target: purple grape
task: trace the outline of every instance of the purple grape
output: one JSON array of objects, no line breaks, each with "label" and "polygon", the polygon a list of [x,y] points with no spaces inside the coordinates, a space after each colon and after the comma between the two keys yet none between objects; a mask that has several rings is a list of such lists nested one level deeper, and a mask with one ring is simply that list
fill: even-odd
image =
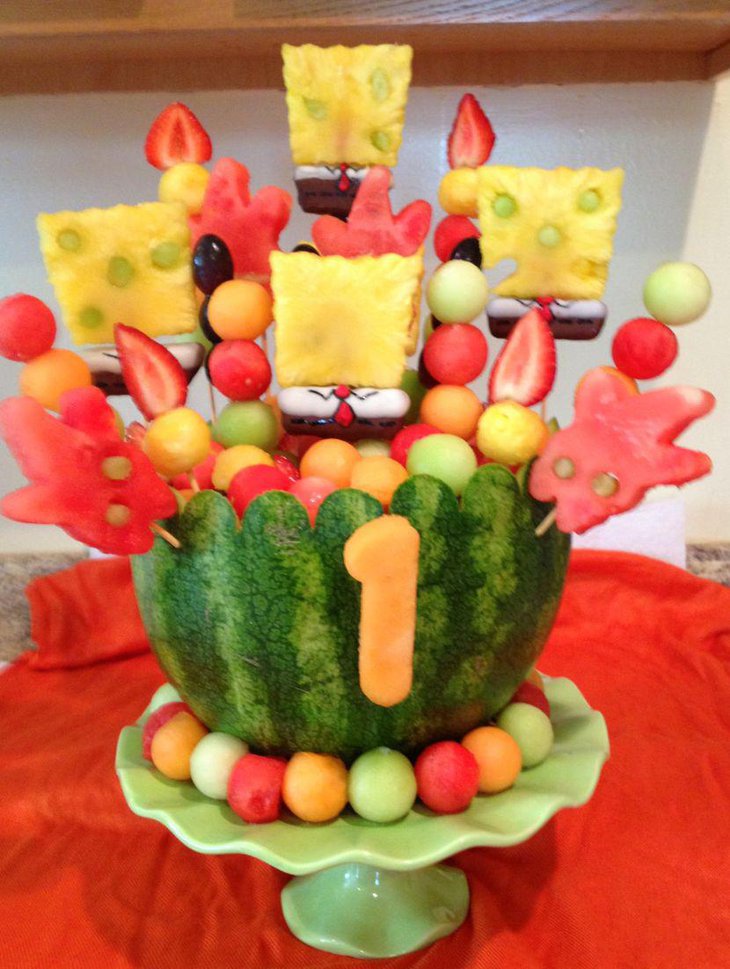
[{"label": "purple grape", "polygon": [[207,234],[200,237],[193,252],[193,275],[195,284],[205,295],[210,296],[219,285],[233,278],[234,273],[232,257],[226,243],[216,235]]}]

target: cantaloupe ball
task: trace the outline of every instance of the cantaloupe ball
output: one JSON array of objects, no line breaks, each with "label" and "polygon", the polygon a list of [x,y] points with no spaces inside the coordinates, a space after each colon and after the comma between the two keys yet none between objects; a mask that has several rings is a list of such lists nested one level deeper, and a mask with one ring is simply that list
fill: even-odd
[{"label": "cantaloupe ball", "polygon": [[272,321],[272,299],[268,290],[261,284],[251,280],[231,279],[217,286],[210,298],[207,313],[210,326],[224,340],[244,339],[253,340],[261,336]]},{"label": "cantaloupe ball", "polygon": [[339,488],[344,488],[350,485],[355,465],[363,459],[355,447],[347,442],[336,439],[324,439],[311,446],[302,457],[300,464],[300,471],[302,478],[312,476],[329,480]]},{"label": "cantaloupe ball", "polygon": [[19,381],[21,393],[34,399],[45,408],[56,411],[60,410],[60,397],[64,392],[92,385],[92,378],[89,366],[80,355],[65,349],[52,349],[35,357],[24,365],[21,371]]},{"label": "cantaloupe ball", "polygon": [[236,445],[222,451],[217,455],[212,475],[212,483],[215,489],[221,491],[227,491],[235,475],[244,468],[257,465],[274,466],[274,460],[269,453],[254,445]]},{"label": "cantaloupe ball", "polygon": [[142,447],[158,473],[168,478],[187,472],[206,459],[211,449],[211,433],[207,422],[195,411],[187,407],[179,407],[158,416],[150,423],[143,438]]},{"label": "cantaloupe ball", "polygon": [[284,776],[282,792],[284,802],[291,812],[302,820],[310,822],[325,822],[337,817],[347,804],[347,770],[344,763],[338,758],[334,756],[308,752],[297,752],[288,762]]},{"label": "cantaloupe ball", "polygon": [[465,386],[442,384],[434,387],[427,392],[422,401],[420,411],[421,422],[431,425],[443,433],[454,435],[467,440],[473,436],[484,407],[475,393]]},{"label": "cantaloupe ball", "polygon": [[190,763],[193,752],[196,746],[208,732],[207,728],[194,716],[186,712],[180,712],[174,716],[155,732],[151,745],[151,758],[154,766],[165,776],[174,780],[188,780],[191,776]]},{"label": "cantaloupe ball", "polygon": [[522,768],[522,755],[517,742],[505,731],[497,727],[483,726],[470,731],[462,740],[462,745],[474,755],[479,768],[479,792],[493,794],[507,789],[513,785]]},{"label": "cantaloupe ball", "polygon": [[387,456],[364,456],[353,468],[350,486],[366,492],[376,498],[386,510],[391,503],[393,495],[398,486],[408,478],[408,471],[397,461]]}]

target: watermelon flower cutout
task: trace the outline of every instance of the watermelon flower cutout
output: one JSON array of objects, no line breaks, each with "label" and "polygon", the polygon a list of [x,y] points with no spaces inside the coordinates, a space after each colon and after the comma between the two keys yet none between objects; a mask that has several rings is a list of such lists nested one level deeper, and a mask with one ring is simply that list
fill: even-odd
[{"label": "watermelon flower cutout", "polygon": [[270,276],[269,256],[271,252],[279,249],[279,236],[288,223],[292,204],[291,195],[276,186],[264,186],[251,196],[249,188],[250,177],[248,168],[231,158],[222,158],[215,165],[207,187],[201,212],[190,217],[193,249],[201,235],[214,234],[225,242],[233,258],[235,274],[267,284]]},{"label": "watermelon flower cutout", "polygon": [[177,510],[175,495],[155,471],[147,456],[136,446],[121,440],[114,414],[101,390],[94,386],[66,392],[62,397],[60,418],[53,417],[30,397],[10,398],[0,404],[0,431],[30,484],[6,496],[0,504],[0,511],[9,518],[24,522],[58,525],[74,538],[110,554],[137,554],[147,552],[153,545],[152,521],[172,516]]},{"label": "watermelon flower cutout", "polygon": [[620,377],[599,368],[588,372],[576,392],[575,418],[572,424],[552,435],[531,471],[529,489],[532,496],[540,502],[556,501],[556,522],[560,531],[581,533],[611,516],[634,507],[650,487],[657,485],[679,485],[708,474],[712,465],[706,454],[673,445],[675,438],[695,420],[712,410],[715,400],[707,391],[689,387],[670,387],[639,394],[632,391]]},{"label": "watermelon flower cutout", "polygon": [[390,170],[383,166],[374,166],[368,173],[359,187],[347,223],[333,216],[323,216],[316,220],[312,228],[312,238],[322,256],[337,255],[351,258],[364,255],[380,256],[389,253],[408,256],[416,254],[423,244],[429,231],[431,218],[431,205],[424,200],[416,200],[401,210],[397,215],[393,214],[388,195],[391,177]]}]

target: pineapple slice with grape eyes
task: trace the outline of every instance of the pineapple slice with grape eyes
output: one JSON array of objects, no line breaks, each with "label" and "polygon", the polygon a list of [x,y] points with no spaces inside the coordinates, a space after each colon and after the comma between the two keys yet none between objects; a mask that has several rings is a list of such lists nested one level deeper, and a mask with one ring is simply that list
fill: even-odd
[{"label": "pineapple slice with grape eyes", "polygon": [[352,48],[341,46],[322,48],[312,45],[293,46],[284,44],[282,48],[292,156],[296,165],[338,165],[344,163],[357,166],[384,165],[395,166],[401,141],[407,95],[411,77],[412,49],[406,45],[362,45]]},{"label": "pineapple slice with grape eyes", "polygon": [[490,165],[479,168],[477,197],[484,265],[490,269],[503,259],[516,259],[517,269],[493,288],[496,295],[527,299],[548,296],[566,300],[598,299],[602,296],[606,281],[617,217],[621,204],[622,169],[602,170],[595,168],[570,169],[562,167],[551,170]]}]

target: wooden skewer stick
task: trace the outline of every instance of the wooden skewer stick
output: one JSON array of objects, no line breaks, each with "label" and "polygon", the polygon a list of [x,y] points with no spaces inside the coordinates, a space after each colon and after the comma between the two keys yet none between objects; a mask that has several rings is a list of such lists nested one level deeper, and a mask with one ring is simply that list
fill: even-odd
[{"label": "wooden skewer stick", "polygon": [[213,387],[211,383],[208,384],[209,389],[209,393],[211,409],[211,414],[213,421],[217,421],[217,408],[215,396]]},{"label": "wooden skewer stick", "polygon": [[535,536],[540,537],[546,533],[555,521],[557,514],[557,510],[555,506],[551,510],[539,524],[535,530]]},{"label": "wooden skewer stick", "polygon": [[197,479],[192,471],[189,475],[191,489],[194,493],[198,493],[201,489]]},{"label": "wooden skewer stick", "polygon": [[179,549],[182,547],[181,542],[170,532],[156,522],[153,522],[151,526],[153,531],[174,548]]}]

